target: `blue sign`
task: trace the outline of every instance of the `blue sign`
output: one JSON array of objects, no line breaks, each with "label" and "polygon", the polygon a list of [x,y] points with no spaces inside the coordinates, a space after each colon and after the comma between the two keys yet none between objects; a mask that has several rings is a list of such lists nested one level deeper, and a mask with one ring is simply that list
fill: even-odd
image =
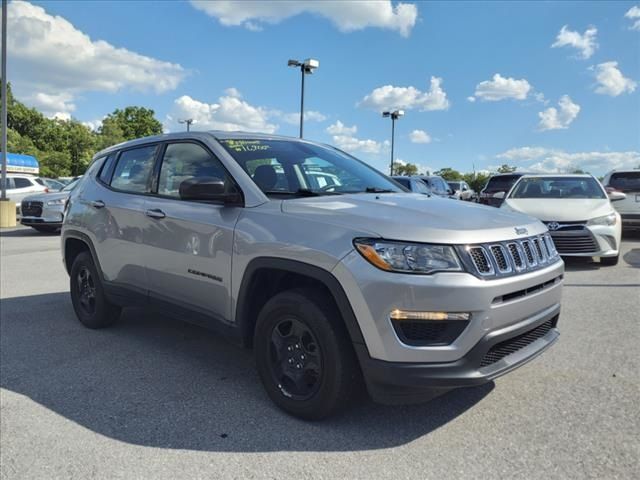
[{"label": "blue sign", "polygon": [[7,152],[7,171],[13,173],[28,173],[39,174],[39,164],[35,157],[28,155],[18,154]]}]

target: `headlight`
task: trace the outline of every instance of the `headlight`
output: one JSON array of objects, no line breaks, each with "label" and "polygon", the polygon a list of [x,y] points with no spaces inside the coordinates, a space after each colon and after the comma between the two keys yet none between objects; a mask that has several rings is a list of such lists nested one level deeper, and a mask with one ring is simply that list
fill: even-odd
[{"label": "headlight", "polygon": [[617,220],[616,214],[615,213],[611,213],[611,214],[599,217],[592,219],[587,222],[587,225],[604,225],[611,226],[616,224]]},{"label": "headlight", "polygon": [[65,199],[55,199],[57,200],[53,200],[47,201],[47,206],[55,206],[64,205],[65,201]]},{"label": "headlight", "polygon": [[453,247],[445,245],[419,244],[385,241],[373,239],[355,239],[354,244],[359,253],[368,261],[375,266],[383,270],[399,272],[429,274],[438,271],[462,271],[463,269]]}]

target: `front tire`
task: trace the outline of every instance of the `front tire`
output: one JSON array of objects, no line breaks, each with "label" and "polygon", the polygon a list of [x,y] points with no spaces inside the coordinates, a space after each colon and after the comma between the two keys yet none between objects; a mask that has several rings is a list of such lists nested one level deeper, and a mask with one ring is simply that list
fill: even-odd
[{"label": "front tire", "polygon": [[92,329],[104,328],[110,326],[118,319],[121,310],[119,306],[113,304],[106,298],[101,280],[96,267],[89,252],[82,252],[75,259],[72,266],[70,276],[70,288],[72,303],[79,321],[85,326]]},{"label": "front tire", "polygon": [[277,294],[264,305],[258,317],[254,337],[254,346],[257,369],[264,387],[275,404],[289,414],[307,420],[318,420],[334,414],[347,405],[357,385],[359,372],[355,355],[346,329],[332,299],[326,295],[320,295],[313,289],[294,289]]},{"label": "front tire", "polygon": [[607,266],[614,266],[618,264],[619,259],[619,255],[614,256],[616,257],[601,257],[600,261],[602,265]]}]

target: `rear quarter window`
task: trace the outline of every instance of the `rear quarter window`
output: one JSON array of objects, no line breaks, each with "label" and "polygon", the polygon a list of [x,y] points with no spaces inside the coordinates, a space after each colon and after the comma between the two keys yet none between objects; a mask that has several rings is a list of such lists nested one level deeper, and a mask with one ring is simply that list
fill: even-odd
[{"label": "rear quarter window", "polygon": [[636,172],[621,172],[613,173],[610,178],[608,187],[609,186],[624,192],[627,191],[640,191],[640,171]]}]

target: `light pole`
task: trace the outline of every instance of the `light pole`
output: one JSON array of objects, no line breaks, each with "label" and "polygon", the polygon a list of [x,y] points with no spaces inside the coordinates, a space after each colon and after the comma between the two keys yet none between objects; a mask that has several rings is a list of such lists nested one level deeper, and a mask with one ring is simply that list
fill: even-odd
[{"label": "light pole", "polygon": [[6,73],[7,61],[7,0],[2,0],[2,20],[1,71],[1,94],[2,98],[1,103],[1,119],[2,125],[1,138],[2,160],[0,179],[1,187],[0,201],[7,201],[6,192],[7,154],[7,71]]},{"label": "light pole", "polygon": [[195,122],[194,121],[193,119],[187,119],[183,120],[178,120],[178,123],[182,124],[186,124],[187,132],[191,131],[190,130],[190,125]]},{"label": "light pole", "polygon": [[301,92],[300,115],[300,130],[299,135],[301,139],[303,136],[304,104],[304,99],[305,77],[306,74],[312,74],[314,70],[319,67],[319,61],[315,59],[308,58],[302,62],[295,60],[288,60],[288,67],[293,67],[300,68],[301,74]]},{"label": "light pole", "polygon": [[395,121],[404,115],[404,110],[395,110],[393,111],[384,111],[382,114],[383,117],[390,117],[392,121],[391,149],[390,175],[393,176],[394,160],[394,147],[395,125]]}]

